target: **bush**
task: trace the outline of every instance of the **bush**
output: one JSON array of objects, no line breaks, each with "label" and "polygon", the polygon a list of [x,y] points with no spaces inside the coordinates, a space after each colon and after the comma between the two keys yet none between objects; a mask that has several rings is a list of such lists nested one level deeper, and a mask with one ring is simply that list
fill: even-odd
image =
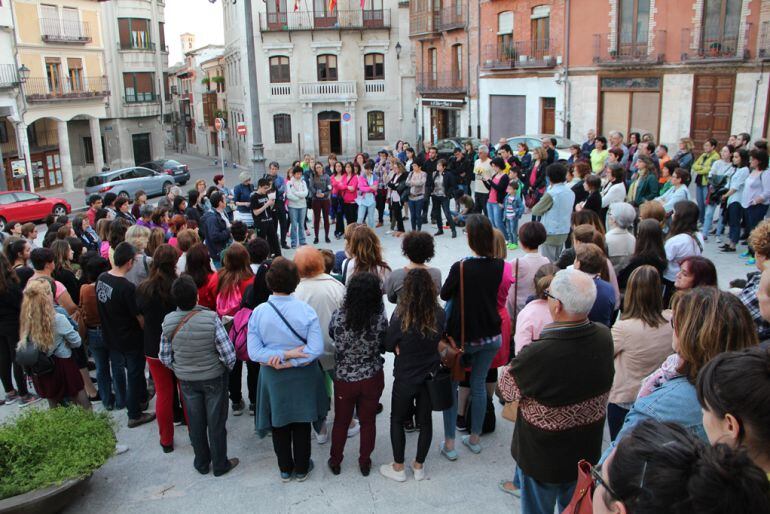
[{"label": "bush", "polygon": [[87,476],[105,463],[114,454],[116,441],[112,419],[105,412],[97,413],[74,406],[63,408],[39,410],[30,409],[8,423],[0,425],[0,499],[18,495],[33,490],[59,484],[69,479]]}]

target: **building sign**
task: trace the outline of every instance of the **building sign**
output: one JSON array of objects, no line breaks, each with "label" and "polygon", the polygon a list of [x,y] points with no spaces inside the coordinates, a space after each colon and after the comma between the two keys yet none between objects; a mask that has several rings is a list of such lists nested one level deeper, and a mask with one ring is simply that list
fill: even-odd
[{"label": "building sign", "polygon": [[464,105],[465,101],[437,100],[423,100],[423,106],[435,108],[460,108]]},{"label": "building sign", "polygon": [[11,161],[12,177],[18,179],[26,176],[26,164],[25,160],[16,160]]},{"label": "building sign", "polygon": [[350,122],[352,118],[351,114],[347,112],[343,113],[341,118],[343,122]]}]

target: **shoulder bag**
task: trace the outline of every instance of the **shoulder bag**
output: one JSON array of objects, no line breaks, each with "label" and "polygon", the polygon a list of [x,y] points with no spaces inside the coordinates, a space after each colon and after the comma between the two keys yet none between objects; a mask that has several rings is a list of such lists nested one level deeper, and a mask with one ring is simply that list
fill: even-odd
[{"label": "shoulder bag", "polygon": [[465,376],[465,370],[461,360],[464,352],[465,334],[464,286],[464,261],[460,261],[460,314],[461,334],[459,347],[453,338],[447,335],[439,341],[438,348],[442,365],[451,371],[452,380],[457,381],[463,380]]},{"label": "shoulder bag", "polygon": [[303,337],[295,330],[284,316],[276,306],[272,302],[268,301],[267,303],[272,307],[275,312],[276,312],[283,322],[289,329],[303,344],[307,344],[307,339]]},{"label": "shoulder bag", "polygon": [[574,492],[570,502],[562,514],[592,514],[593,510],[592,504],[593,484],[593,480],[591,476],[591,464],[585,460],[581,460],[578,464],[578,476]]},{"label": "shoulder bag", "polygon": [[186,314],[179,323],[174,330],[168,340],[170,344],[174,338],[185,324],[195,315],[202,311],[194,310]]},{"label": "shoulder bag", "polygon": [[38,347],[34,342],[27,340],[24,345],[20,345],[16,350],[15,357],[15,362],[25,370],[30,376],[41,376],[49,374],[53,372],[55,368],[55,364],[53,358],[42,351]]},{"label": "shoulder bag", "polygon": [[[517,257],[516,264],[516,279],[514,283],[514,316],[512,320],[511,341],[510,340],[511,348],[510,355],[515,356],[515,342],[514,338],[515,334],[515,325],[518,312],[518,303],[517,299],[518,287],[519,260]],[[514,401],[512,402],[505,402],[502,412],[502,417],[507,420],[515,423],[517,417],[519,401]],[[504,373],[508,372],[508,367],[504,368]]]}]

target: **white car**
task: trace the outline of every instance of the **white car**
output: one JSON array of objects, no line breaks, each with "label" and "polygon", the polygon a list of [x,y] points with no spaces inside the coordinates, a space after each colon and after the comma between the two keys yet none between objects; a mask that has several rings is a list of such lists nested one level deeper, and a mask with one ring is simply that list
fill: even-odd
[{"label": "white car", "polygon": [[530,134],[528,135],[523,135],[510,138],[507,140],[513,151],[516,152],[518,143],[526,143],[530,150],[530,152],[534,149],[542,146],[541,139],[545,137],[551,138],[555,138],[557,142],[556,147],[558,158],[566,160],[570,157],[569,147],[578,143],[561,136],[550,134]]}]

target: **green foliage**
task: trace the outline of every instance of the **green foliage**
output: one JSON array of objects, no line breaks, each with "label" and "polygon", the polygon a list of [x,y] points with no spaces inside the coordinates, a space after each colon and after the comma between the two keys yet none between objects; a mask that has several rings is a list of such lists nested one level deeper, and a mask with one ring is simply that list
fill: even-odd
[{"label": "green foliage", "polygon": [[75,406],[52,409],[29,409],[10,422],[0,426],[0,499],[17,495],[36,489],[62,483],[66,480],[88,475],[101,466],[114,454],[116,441],[112,420],[106,412],[96,413]]},{"label": "green foliage", "polygon": [[210,82],[210,81],[209,77],[205,77],[201,79],[201,83],[205,85],[209,84]]},{"label": "green foliage", "polygon": [[218,84],[220,83],[224,83],[225,79],[223,76],[214,76],[210,78],[211,82]]}]

